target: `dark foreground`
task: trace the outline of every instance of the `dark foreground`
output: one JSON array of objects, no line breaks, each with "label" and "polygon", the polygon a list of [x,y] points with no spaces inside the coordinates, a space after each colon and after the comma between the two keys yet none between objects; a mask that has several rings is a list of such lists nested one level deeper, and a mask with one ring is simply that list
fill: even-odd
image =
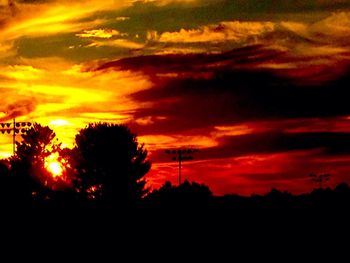
[{"label": "dark foreground", "polygon": [[335,199],[320,199],[289,203],[288,199],[267,201],[231,196],[215,197],[204,203],[190,201],[164,204],[145,203],[136,207],[120,207],[68,204],[43,204],[17,209],[8,207],[2,211],[2,238],[17,249],[25,247],[37,258],[44,250],[50,257],[82,261],[88,259],[98,262],[125,262],[132,262],[136,260],[157,259],[163,262],[242,262],[241,258],[249,262],[258,257],[262,262],[274,258],[279,261],[280,252],[290,259],[297,258],[298,262],[307,255],[318,253],[328,253],[330,245],[346,245],[349,231],[349,203]]}]

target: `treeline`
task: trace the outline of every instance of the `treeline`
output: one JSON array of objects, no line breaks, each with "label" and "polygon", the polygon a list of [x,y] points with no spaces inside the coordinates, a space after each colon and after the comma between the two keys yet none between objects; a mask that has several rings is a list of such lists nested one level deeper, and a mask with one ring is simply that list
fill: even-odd
[{"label": "treeline", "polygon": [[161,188],[152,192],[146,199],[146,204],[163,209],[179,209],[186,208],[193,209],[202,208],[211,210],[232,212],[237,211],[255,212],[270,211],[313,211],[317,210],[322,211],[339,210],[348,211],[350,207],[350,187],[345,183],[341,183],[333,189],[329,188],[318,188],[309,193],[298,195],[294,195],[285,191],[280,191],[274,188],[269,192],[264,195],[259,195],[243,196],[231,194],[222,196],[214,196],[207,186],[196,183],[192,183],[185,181],[181,186],[172,186],[169,182],[164,184]]},{"label": "treeline", "polygon": [[[43,208],[106,208],[111,209],[118,208],[133,209],[137,208],[171,210],[185,209],[190,210],[231,211],[303,210],[322,209],[347,209],[350,201],[350,187],[344,183],[339,185],[334,189],[322,188],[317,189],[308,194],[295,196],[287,192],[283,192],[273,189],[265,195],[254,195],[247,197],[236,195],[214,196],[208,186],[194,182],[185,182],[177,187],[167,182],[159,189],[151,191],[146,186],[145,176],[151,168],[151,164],[147,156],[147,151],[142,144],[138,144],[137,137],[126,126],[104,123],[91,124],[76,135],[74,149],[63,148],[57,140],[54,132],[49,128],[36,124],[22,135],[22,141],[17,143],[16,154],[8,159],[0,161],[0,206],[6,207],[30,208],[34,207]],[[54,162],[57,171],[50,171],[50,163]]]}]

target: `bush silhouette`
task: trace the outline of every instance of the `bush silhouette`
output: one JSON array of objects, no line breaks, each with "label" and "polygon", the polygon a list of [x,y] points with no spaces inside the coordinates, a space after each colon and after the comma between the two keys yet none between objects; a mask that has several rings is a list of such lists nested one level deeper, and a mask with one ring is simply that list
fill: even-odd
[{"label": "bush silhouette", "polygon": [[122,205],[133,204],[141,199],[147,192],[145,188],[146,180],[143,178],[150,169],[151,165],[147,158],[147,151],[138,143],[136,135],[132,133],[126,126],[112,124],[101,123],[97,124],[91,124],[86,128],[81,130],[75,139],[76,145],[69,155],[71,159],[71,163],[76,175],[74,182],[77,191],[83,195],[85,199],[94,199],[98,201],[110,204],[112,203]]}]

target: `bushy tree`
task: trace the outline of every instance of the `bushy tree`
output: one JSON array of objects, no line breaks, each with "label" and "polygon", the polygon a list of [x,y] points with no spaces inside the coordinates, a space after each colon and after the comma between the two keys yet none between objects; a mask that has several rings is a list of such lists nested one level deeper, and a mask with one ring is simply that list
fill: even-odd
[{"label": "bushy tree", "polygon": [[60,145],[55,139],[56,135],[49,127],[45,127],[35,123],[32,128],[28,129],[22,136],[21,142],[16,142],[16,154],[9,160],[11,168],[10,173],[16,187],[16,197],[19,198],[29,200],[37,198],[47,198],[48,193],[54,188],[63,183],[62,180],[54,179],[50,173],[45,167],[45,159],[52,154],[60,152]]},{"label": "bushy tree", "polygon": [[77,176],[75,181],[75,185],[79,192],[87,198],[98,200],[108,203],[116,203],[122,205],[136,203],[148,191],[145,187],[146,181],[144,177],[150,169],[151,165],[147,158],[147,152],[142,145],[137,142],[137,136],[130,131],[126,126],[113,124],[99,123],[97,124],[91,124],[86,128],[80,131],[75,140],[76,145],[70,155],[70,161],[74,169]]}]

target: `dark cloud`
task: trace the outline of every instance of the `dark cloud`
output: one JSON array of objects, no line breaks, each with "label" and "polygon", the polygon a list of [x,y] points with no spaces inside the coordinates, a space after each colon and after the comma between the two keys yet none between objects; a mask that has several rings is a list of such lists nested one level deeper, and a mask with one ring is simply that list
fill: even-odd
[{"label": "dark cloud", "polygon": [[219,146],[202,151],[202,158],[223,158],[248,155],[278,153],[291,151],[322,150],[322,152],[328,155],[350,155],[350,133],[332,133],[328,132],[310,133],[294,133],[272,132],[267,132],[265,133],[261,133],[236,136],[230,136],[222,138],[219,142]]},{"label": "dark cloud", "polygon": [[30,98],[32,99],[25,99],[19,100],[14,103],[10,103],[6,105],[5,106],[3,110],[5,112],[6,116],[7,117],[0,118],[0,121],[7,121],[17,117],[26,115],[34,111],[38,103],[35,98]]},{"label": "dark cloud", "polygon": [[[330,10],[336,10],[340,8],[344,8],[349,7],[349,1],[345,0],[324,0],[326,1],[312,0],[303,1],[287,0],[283,1],[283,4],[276,4],[276,1],[272,0],[266,0],[262,1],[256,0],[249,0],[247,1],[239,1],[244,8],[250,11],[254,10],[258,11],[279,12],[303,12],[307,11]],[[228,5],[234,1],[231,0],[227,0],[224,2]]]},{"label": "dark cloud", "polygon": [[285,53],[280,51],[266,48],[262,45],[253,45],[218,54],[209,54],[203,53],[197,54],[175,55],[152,55],[148,56],[132,57],[106,63],[100,66],[97,70],[102,70],[111,68],[122,69],[128,69],[136,71],[142,71],[150,76],[154,76],[160,73],[199,73],[220,71],[227,68],[234,68],[238,66],[242,66],[261,62],[276,58],[283,55]]},{"label": "dark cloud", "polygon": [[[188,9],[192,11],[194,16],[198,15],[190,7],[199,9],[208,16],[215,16],[217,14],[224,16],[228,14],[234,15],[242,13],[262,13],[295,12],[320,11],[323,10],[336,10],[346,8],[350,6],[349,0],[326,0],[322,1],[316,0],[299,1],[291,0],[284,0],[282,4],[276,4],[276,0],[203,0],[193,3],[189,2],[185,3],[180,1],[168,1],[169,5],[160,5],[156,2],[144,1],[135,1],[133,7],[129,12],[133,11],[136,13],[141,13],[151,11],[151,10],[161,12],[159,11],[177,8]],[[212,10],[212,14],[210,15],[210,10]]]},{"label": "dark cloud", "polygon": [[[341,156],[350,155],[350,132],[338,133],[327,132],[309,133],[288,133],[277,131],[269,131],[269,132],[246,134],[247,135],[229,136],[225,136],[218,139],[218,146],[207,148],[202,148],[196,155],[196,160],[228,159],[245,156],[266,155],[299,152],[306,152],[301,158],[307,155],[305,161],[309,162],[312,158],[310,157]],[[162,150],[152,152],[152,158],[156,161],[166,162],[169,160]]]},{"label": "dark cloud", "polygon": [[[280,59],[284,59],[285,53],[272,50],[267,50],[259,46],[255,46],[215,55],[148,56],[125,59],[103,65],[99,69],[115,68],[142,71],[150,76],[154,84],[153,88],[133,94],[132,99],[141,103],[148,102],[152,103],[152,107],[144,108],[135,113],[135,119],[142,118],[153,118],[161,116],[166,118],[158,120],[147,126],[139,126],[135,123],[131,125],[141,133],[166,133],[183,132],[187,130],[253,121],[336,117],[350,115],[350,107],[348,102],[350,77],[346,74],[335,80],[324,81],[324,75],[332,74],[332,68],[323,65],[314,67],[324,67],[311,77],[313,81],[309,84],[308,79],[297,81],[289,76],[289,70],[279,69],[261,69],[258,65],[264,62],[269,62],[277,64]],[[293,69],[295,74],[309,70],[309,68]],[[167,74],[175,74],[174,77],[167,77]]]}]

